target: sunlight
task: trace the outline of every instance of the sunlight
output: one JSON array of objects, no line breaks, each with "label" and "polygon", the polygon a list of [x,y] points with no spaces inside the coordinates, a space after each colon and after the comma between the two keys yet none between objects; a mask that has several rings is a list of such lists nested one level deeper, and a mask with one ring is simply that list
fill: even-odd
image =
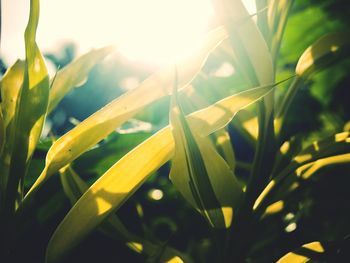
[{"label": "sunlight", "polygon": [[123,8],[118,11],[118,16],[123,26],[118,28],[118,33],[120,38],[119,45],[121,52],[129,58],[158,64],[167,64],[185,58],[195,50],[198,43],[204,35],[207,29],[210,17],[214,14],[209,0],[153,0],[145,1],[131,0],[123,2]]},{"label": "sunlight", "polygon": [[[105,0],[93,1],[77,0],[73,1],[69,0],[47,0],[41,2],[41,14],[37,37],[38,46],[44,51],[56,51],[58,46],[71,42],[77,45],[78,55],[86,52],[90,49],[113,44],[124,57],[137,63],[155,66],[163,66],[186,58],[197,49],[201,40],[209,29],[209,25],[215,18],[212,0]],[[24,57],[23,33],[28,17],[29,2],[20,0],[6,0],[4,6],[2,53],[8,63],[12,63],[19,57]],[[256,11],[254,0],[245,0],[243,1],[250,15]]]}]

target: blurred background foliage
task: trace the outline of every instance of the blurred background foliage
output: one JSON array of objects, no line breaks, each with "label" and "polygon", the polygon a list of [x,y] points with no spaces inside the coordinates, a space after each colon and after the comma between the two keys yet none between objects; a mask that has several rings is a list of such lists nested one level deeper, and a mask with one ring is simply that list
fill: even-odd
[{"label": "blurred background foliage", "polygon": [[[266,217],[262,222],[263,227],[257,229],[255,245],[250,252],[249,262],[273,262],[294,247],[316,240],[330,241],[339,256],[350,259],[350,216],[349,167],[340,167],[336,177],[329,173],[307,182],[290,195],[286,200],[284,208],[276,214]],[[166,164],[141,187],[117,212],[128,229],[150,240],[157,239],[178,249],[191,254],[195,262],[214,262],[215,257],[209,237],[211,233],[202,217],[187,205],[168,180],[169,164]],[[28,188],[33,183],[44,167],[45,156],[51,144],[51,137],[60,136],[90,115],[127,90],[133,88],[155,70],[131,62],[115,55],[94,68],[85,82],[70,92],[49,116],[45,125],[44,135],[34,155],[25,184]],[[283,141],[295,135],[306,145],[316,140],[344,130],[345,125],[349,130],[350,110],[350,59],[345,60],[313,76],[298,93],[291,107],[283,134]],[[325,33],[346,30],[350,24],[350,2],[346,0],[296,0],[288,22],[281,48],[281,54],[278,64],[277,80],[281,80],[293,74],[298,58],[306,48]],[[72,166],[78,174],[89,183],[93,182],[128,151],[168,123],[168,97],[155,103],[75,161]],[[26,216],[27,220],[23,227],[27,233],[22,240],[25,250],[18,256],[18,260],[24,259],[28,262],[42,262],[46,245],[52,233],[71,206],[62,189],[60,180],[58,176],[48,181],[46,187],[41,188],[33,203],[33,207]],[[123,243],[96,232],[82,242],[67,258],[67,262],[144,262],[145,258],[129,250]],[[195,79],[193,86],[204,90],[209,101],[216,101],[223,92],[234,93],[246,87],[239,73],[230,72],[230,65],[224,54],[218,51],[212,55],[199,77]],[[253,159],[253,146],[232,124],[229,131],[233,142],[237,160],[243,164],[237,167],[238,175],[244,180],[248,168],[243,165]],[[60,49],[43,55],[53,64],[56,70],[65,66],[76,57],[76,48],[74,43],[68,43]],[[8,66],[1,62],[0,68],[2,75]],[[283,96],[284,92],[283,88],[277,90],[277,96]],[[215,94],[205,87],[209,85],[214,88]]]}]

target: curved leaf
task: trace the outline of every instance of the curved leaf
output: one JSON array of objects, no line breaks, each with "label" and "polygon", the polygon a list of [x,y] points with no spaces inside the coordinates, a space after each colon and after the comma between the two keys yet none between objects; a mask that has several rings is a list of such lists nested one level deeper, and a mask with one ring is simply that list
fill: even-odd
[{"label": "curved leaf", "polygon": [[319,142],[314,142],[313,144],[302,151],[292,159],[289,165],[275,175],[273,175],[273,179],[265,188],[257,199],[254,205],[254,209],[261,207],[265,207],[270,204],[281,199],[284,194],[289,192],[288,190],[298,178],[306,179],[319,170],[330,165],[334,165],[344,163],[349,163],[350,159],[349,153],[350,147],[349,132],[342,132],[344,133],[339,133],[324,140]]},{"label": "curved leaf", "polygon": [[11,153],[11,160],[9,176],[7,186],[6,204],[10,210],[14,209],[12,202],[16,199],[19,181],[24,177],[29,162],[39,139],[47,110],[49,91],[49,83],[47,70],[44,60],[36,43],[35,38],[39,17],[39,0],[31,0],[30,5],[30,16],[27,27],[25,31],[25,43],[26,55],[24,76],[23,85],[17,100],[17,107],[14,122],[14,136],[13,147]]},{"label": "curved leaf", "polygon": [[170,114],[170,123],[175,143],[175,154],[172,160],[172,165],[170,173],[170,178],[176,188],[180,191],[187,201],[204,215],[211,226],[218,228],[228,228],[231,224],[234,211],[234,207],[238,202],[242,193],[241,187],[228,165],[216,151],[213,146],[210,140],[195,133],[191,129],[185,118],[182,108],[178,101],[177,87],[172,96]]},{"label": "curved leaf", "polygon": [[215,5],[219,15],[228,31],[234,54],[235,66],[240,69],[247,76],[247,80],[251,83],[252,86],[266,85],[273,82],[274,76],[272,59],[267,45],[261,33],[244,6],[241,0],[215,0]]},{"label": "curved leaf", "polygon": [[52,86],[50,90],[48,112],[51,112],[68,92],[73,88],[80,83],[86,78],[93,67],[102,60],[115,49],[112,47],[104,47],[104,48],[93,50],[81,56],[58,72],[52,81]]},{"label": "curved leaf", "polygon": [[2,150],[0,154],[0,170],[1,174],[0,179],[1,193],[4,194],[6,188],[10,166],[12,149],[13,148],[14,130],[15,127],[14,122],[16,111],[17,100],[21,89],[23,84],[24,73],[24,69],[25,65],[24,61],[18,60],[17,59],[16,63],[9,68],[4,75],[0,83],[0,88],[2,101],[1,104],[1,109],[3,120],[3,135]]},{"label": "curved leaf", "polygon": [[[155,244],[144,239],[128,231],[128,230],[116,214],[112,214],[100,225],[99,230],[106,235],[124,242],[126,246],[138,253],[143,253],[150,257],[161,254],[160,259],[161,262],[166,262],[169,260],[174,260],[174,262],[184,262],[181,258],[186,258],[186,262],[191,262],[178,251],[172,248],[167,246],[164,248],[160,245]],[[60,177],[64,192],[69,199],[73,206],[82,195],[89,187],[79,176],[70,165],[60,169]]]},{"label": "curved leaf", "polygon": [[[112,212],[123,204],[142,184],[149,176],[172,157],[174,153],[174,143],[170,128],[166,127],[139,145],[127,154],[114,165],[91,186],[77,202],[57,228],[49,243],[47,250],[47,260],[59,258],[61,254],[78,244],[83,238],[97,226]],[[191,114],[187,118],[191,128],[201,136],[206,136],[225,126],[239,110],[253,103],[271,90],[273,85],[249,90],[226,98],[206,108]]]},{"label": "curved leaf", "polygon": [[308,262],[321,254],[325,251],[324,248],[320,242],[316,241],[306,244],[305,244],[300,248],[294,251],[287,254],[278,260],[277,263],[301,263]]},{"label": "curved leaf", "polygon": [[[47,178],[72,161],[104,138],[123,123],[139,112],[146,106],[163,97],[170,94],[172,81],[173,68],[169,66],[145,80],[139,87],[126,93],[109,104],[82,122],[66,134],[61,137],[53,144],[48,153],[46,159],[46,165],[44,170],[27,195],[44,182]],[[220,44],[222,40],[226,38],[226,32],[222,27],[208,33],[201,49],[188,60],[178,65],[179,73],[179,83],[180,87],[186,86],[197,74],[206,60],[210,52]]]},{"label": "curved leaf", "polygon": [[296,67],[296,73],[298,76],[306,78],[315,72],[326,67],[350,54],[350,42],[349,33],[342,32],[340,33],[334,33],[326,35],[317,40],[314,44],[307,48],[302,55],[299,60]]}]

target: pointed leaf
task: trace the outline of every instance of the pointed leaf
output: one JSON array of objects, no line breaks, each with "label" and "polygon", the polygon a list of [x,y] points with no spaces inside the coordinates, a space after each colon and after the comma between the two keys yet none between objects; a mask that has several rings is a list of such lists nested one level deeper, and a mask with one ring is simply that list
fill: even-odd
[{"label": "pointed leaf", "polygon": [[[161,255],[162,260],[168,259],[177,258],[181,260],[180,256],[182,257],[180,252],[170,247],[163,248],[159,245],[153,243],[143,239],[140,237],[128,231],[128,230],[121,221],[116,214],[111,214],[99,227],[99,231],[104,234],[111,237],[123,242],[131,249],[138,253],[143,253],[150,257],[155,255],[162,251],[164,255]],[[60,177],[64,192],[70,200],[71,204],[74,205],[77,201],[89,187],[80,177],[73,169],[70,165],[60,169]]]},{"label": "pointed leaf", "polygon": [[350,54],[350,42],[349,33],[343,32],[341,33],[333,33],[323,36],[312,45],[306,49],[300,58],[296,67],[296,73],[298,76],[306,78],[311,74],[328,66],[335,62],[339,61]]},{"label": "pointed leaf", "polygon": [[[146,80],[137,88],[126,93],[109,104],[88,118],[66,134],[57,140],[50,149],[46,158],[46,166],[44,170],[29,192],[29,193],[38,186],[42,184],[46,179],[79,156],[104,138],[123,123],[139,112],[146,106],[163,97],[170,94],[170,89],[172,82],[172,67],[168,67],[153,75]],[[226,38],[226,32],[222,27],[208,33],[201,49],[189,59],[178,66],[179,72],[179,83],[180,87],[186,86],[196,75],[200,70],[207,58],[210,52]]]},{"label": "pointed leaf", "polygon": [[271,53],[274,61],[276,62],[282,38],[287,21],[289,13],[293,4],[294,0],[270,0],[268,6],[268,10],[267,17],[270,34],[271,40]]},{"label": "pointed leaf", "polygon": [[1,156],[3,149],[3,148],[5,144],[5,129],[4,120],[1,108],[0,109],[0,156]]},{"label": "pointed leaf", "polygon": [[25,65],[24,61],[17,60],[15,64],[8,69],[4,75],[0,83],[0,88],[2,101],[1,104],[1,109],[3,116],[3,132],[4,136],[3,140],[2,151],[0,154],[0,166],[1,178],[0,176],[1,184],[1,193],[5,193],[5,189],[7,184],[7,180],[10,167],[11,157],[13,145],[14,133],[14,129],[15,127],[14,122],[16,111],[17,100],[21,89],[23,84],[24,73],[24,69]]},{"label": "pointed leaf", "polygon": [[227,228],[231,225],[234,207],[238,202],[241,196],[242,190],[237,180],[227,164],[215,150],[211,142],[208,138],[202,137],[192,131],[186,120],[183,112],[177,98],[177,88],[173,93],[171,102],[170,117],[170,121],[175,144],[175,154],[172,161],[172,165],[170,173],[170,178],[176,188],[180,191],[187,201],[204,215],[211,226],[218,228]]},{"label": "pointed leaf", "polygon": [[6,201],[8,206],[11,206],[17,194],[18,184],[25,174],[29,162],[39,139],[47,110],[49,91],[49,83],[47,70],[44,60],[36,43],[35,38],[39,15],[39,0],[31,0],[30,5],[30,16],[27,27],[25,31],[25,39],[26,57],[23,87],[17,100],[17,107],[14,122],[14,137],[13,148],[11,154],[10,172],[8,180]]},{"label": "pointed leaf", "polygon": [[86,79],[89,73],[94,66],[101,61],[115,49],[112,47],[104,47],[104,48],[93,50],[81,56],[58,72],[57,74],[51,82],[52,86],[50,90],[49,104],[48,108],[48,112],[51,112],[57,105],[66,94],[73,88]]},{"label": "pointed leaf", "polygon": [[[228,133],[225,128],[219,130],[212,134],[212,137],[215,143],[216,148],[219,149],[219,152],[228,164],[233,172],[235,168],[235,155],[232,146],[231,139]],[[209,106],[209,102],[207,101],[205,97],[200,94],[190,85],[186,88],[186,92],[179,94],[180,98],[187,96],[187,99],[183,101],[186,106],[182,105],[188,112],[192,112],[198,109],[203,108]]]},{"label": "pointed leaf", "polygon": [[[139,145],[127,154],[114,165],[91,186],[77,202],[57,228],[49,243],[47,251],[47,258],[52,259],[59,258],[61,253],[63,253],[76,245],[89,233],[105,219],[109,214],[117,209],[136,191],[149,176],[172,157],[174,153],[174,143],[170,128],[166,127]],[[201,136],[206,136],[225,126],[239,110],[251,104],[259,99],[273,88],[273,86],[265,87],[248,90],[224,99],[206,108],[187,116],[187,118],[193,131],[198,125],[197,133]],[[207,124],[200,124],[204,122]]]},{"label": "pointed leaf", "polygon": [[315,142],[310,146],[305,149],[293,158],[289,165],[282,170],[277,175],[273,176],[273,180],[269,183],[257,199],[254,205],[254,209],[260,207],[265,207],[269,204],[281,199],[281,196],[289,192],[288,190],[298,178],[302,178],[307,179],[311,175],[329,165],[347,163],[349,162],[349,155],[350,147],[349,132],[342,132],[344,133],[339,133],[324,140],[319,142]]},{"label": "pointed leaf", "polygon": [[277,261],[277,263],[301,263],[308,262],[314,258],[315,257],[319,256],[325,251],[323,246],[320,242],[316,241],[306,244],[305,244],[300,248],[294,251],[287,254]]},{"label": "pointed leaf", "polygon": [[235,65],[237,68],[241,68],[242,72],[246,75],[252,86],[265,85],[273,82],[273,65],[271,55],[264,39],[261,33],[244,6],[241,0],[216,0],[215,3],[216,9],[229,33],[230,39],[235,57]]}]

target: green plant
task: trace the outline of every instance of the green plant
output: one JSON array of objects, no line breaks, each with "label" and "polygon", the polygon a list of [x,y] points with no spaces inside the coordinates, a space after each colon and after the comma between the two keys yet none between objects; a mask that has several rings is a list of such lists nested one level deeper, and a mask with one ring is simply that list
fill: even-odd
[{"label": "green plant", "polygon": [[[276,81],[279,53],[284,30],[293,1],[258,1],[257,24],[253,21],[241,1],[215,1],[217,12],[223,26],[209,32],[198,52],[184,62],[164,68],[147,79],[137,88],[124,94],[88,118],[54,142],[47,153],[45,168],[28,192],[24,193],[23,180],[40,134],[45,117],[71,89],[84,79],[94,64],[101,60],[113,50],[108,48],[92,51],[61,70],[50,83],[45,65],[35,41],[35,36],[39,15],[39,0],[31,0],[31,13],[25,35],[26,51],[26,60],[18,62],[8,70],[1,82],[1,217],[1,237],[8,246],[1,247],[5,255],[14,249],[19,218],[39,189],[51,177],[60,174],[64,191],[74,206],[55,231],[48,245],[46,257],[48,262],[57,262],[98,226],[103,233],[116,236],[136,252],[148,254],[150,260],[164,262],[190,262],[189,257],[170,247],[164,248],[160,242],[147,240],[129,232],[114,213],[147,179],[154,172],[171,159],[170,180],[188,203],[203,215],[213,230],[219,250],[218,262],[245,262],[254,249],[258,250],[255,238],[257,232],[262,233],[261,226],[272,217],[282,212],[292,195],[300,195],[300,189],[314,177],[333,172],[341,173],[348,170],[350,160],[349,131],[344,131],[305,147],[297,135],[285,140],[284,129],[290,106],[299,88],[315,74],[337,63],[349,54],[349,39],[347,33],[331,33],[321,38],[304,51],[297,63],[295,74],[280,82]],[[89,187],[72,168],[71,163],[125,122],[159,99],[171,95],[170,111],[170,125],[163,128],[125,155]],[[212,104],[203,87],[208,80],[196,86],[191,84],[199,74],[209,55],[218,50],[222,51],[243,79],[247,89],[231,95],[229,89],[214,90],[216,102]],[[247,165],[250,174],[248,180],[236,173],[236,162],[227,128],[237,113],[239,118],[244,118],[244,113],[251,117],[249,126],[244,122],[234,122],[237,127],[255,147],[254,161]],[[328,256],[326,246],[316,241],[302,246],[322,258]],[[282,100],[275,100],[278,86],[293,77]],[[295,259],[292,253],[280,259],[280,263]],[[302,251],[301,260],[308,260],[312,257]]]}]

